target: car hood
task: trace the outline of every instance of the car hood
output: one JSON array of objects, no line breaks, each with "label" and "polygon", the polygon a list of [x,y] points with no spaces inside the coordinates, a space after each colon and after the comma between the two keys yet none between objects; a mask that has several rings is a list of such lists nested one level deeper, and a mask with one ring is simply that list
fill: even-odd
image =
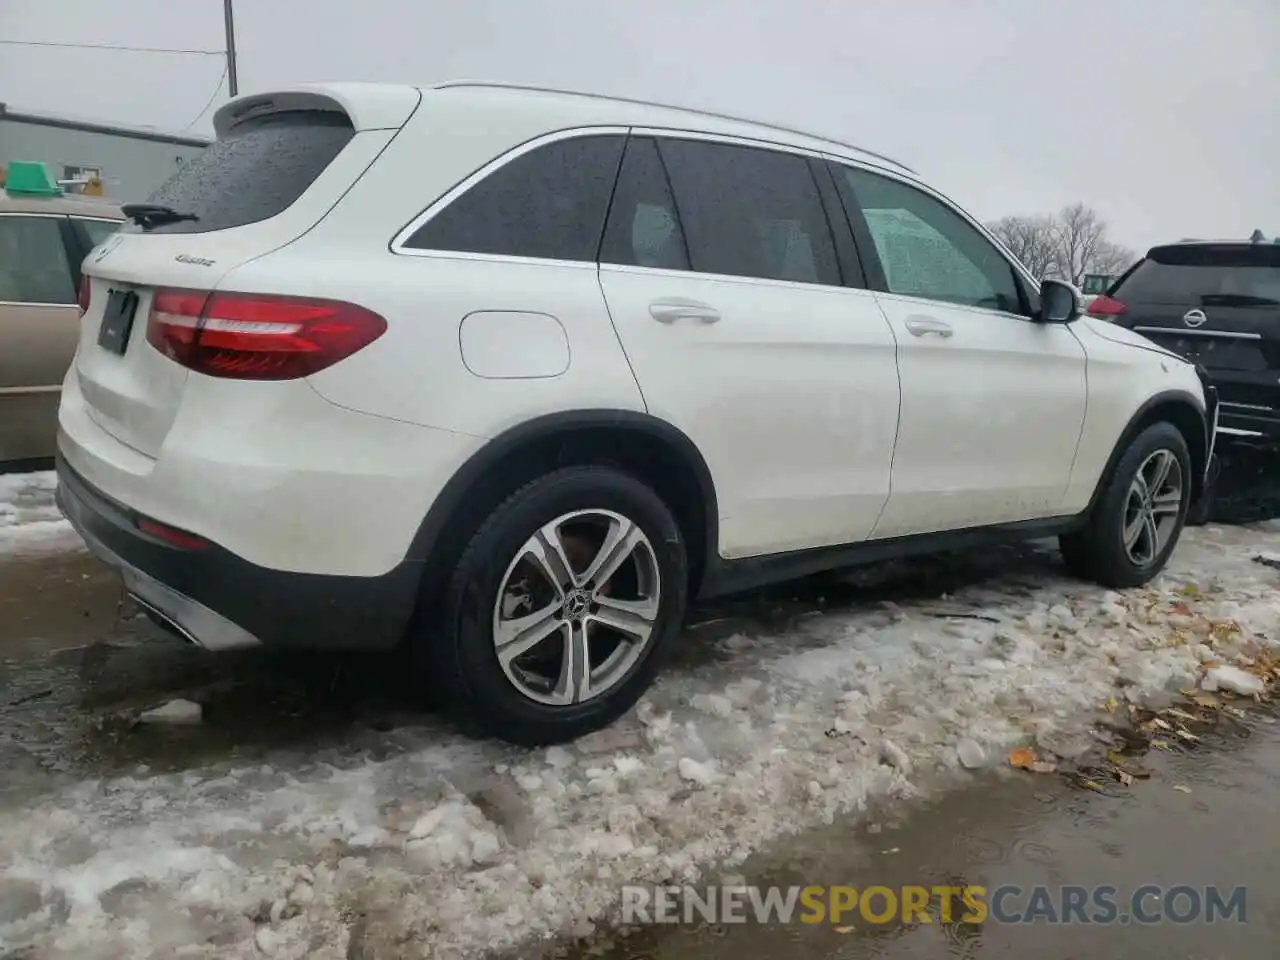
[{"label": "car hood", "polygon": [[1086,316],[1077,321],[1099,337],[1115,343],[1132,346],[1187,363],[1186,358],[1157,344],[1143,335],[1108,322]]}]

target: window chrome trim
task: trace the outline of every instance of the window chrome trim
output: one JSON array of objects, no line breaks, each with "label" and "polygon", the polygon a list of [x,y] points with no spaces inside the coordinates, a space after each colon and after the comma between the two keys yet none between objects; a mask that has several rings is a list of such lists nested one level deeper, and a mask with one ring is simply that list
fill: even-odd
[{"label": "window chrome trim", "polygon": [[1259,334],[1250,332],[1236,332],[1174,327],[1134,326],[1133,331],[1145,334],[1155,333],[1180,337],[1184,336],[1197,337],[1214,337],[1250,341],[1260,341],[1264,338]]},{"label": "window chrome trim", "polygon": [[74,300],[63,302],[45,302],[0,300],[0,307],[44,308],[51,308],[64,309],[68,307],[76,307],[78,303]]},{"label": "window chrome trim", "polygon": [[[989,241],[1014,269],[1038,291],[1039,284],[1010,252],[977,221],[944,195],[912,176],[871,161],[765,139],[667,126],[641,125],[597,125],[568,128],[544,134],[524,142],[493,159],[438,198],[397,233],[389,245],[390,253],[405,256],[483,262],[537,264],[549,266],[636,271],[682,278],[690,277],[785,286],[802,290],[825,289],[880,294],[865,287],[742,276],[609,263],[602,261],[571,261],[527,256],[413,248],[405,247],[406,241],[427,222],[469,189],[503,166],[540,147],[564,140],[594,135],[648,136],[658,138],[693,140],[759,149],[864,169],[922,191],[948,207]],[[1022,315],[904,295],[884,294],[892,296],[1025,321],[1032,319]]]},{"label": "window chrome trim", "polygon": [[797,281],[774,278],[745,276],[736,274],[724,274],[630,264],[618,264],[601,260],[598,265],[601,272],[624,273],[686,281],[691,278],[702,281],[742,283],[784,288],[810,292],[817,291],[828,291],[839,294],[855,293],[870,296],[877,296],[879,292],[863,287],[824,283],[816,281]]},{"label": "window chrome trim", "polygon": [[[434,216],[477,183],[506,164],[542,146],[563,140],[593,135],[649,136],[670,139],[696,140],[772,151],[796,156],[802,159],[825,159],[823,152],[765,140],[681,128],[646,126],[590,126],[570,128],[546,134],[525,142],[491,161],[439,198],[397,233],[390,245],[391,253],[407,256],[466,260],[484,262],[537,264],[557,267],[602,268],[624,272],[642,272],[647,275],[660,275],[683,279],[690,278],[775,285],[802,290],[820,289],[874,293],[865,288],[826,283],[797,281],[651,267],[629,264],[615,264],[604,261],[571,261],[525,256],[411,248],[404,246],[407,239]],[[881,169],[878,165],[868,164],[873,169]]]},{"label": "window chrome trim", "polygon": [[10,210],[0,211],[0,218],[25,218],[48,219],[67,219],[70,215],[65,213],[45,212],[33,212]]},{"label": "window chrome trim", "polygon": [[520,262],[559,265],[584,265],[594,267],[595,261],[569,261],[523,256],[414,248],[405,246],[408,239],[419,229],[464,193],[496,171],[523,156],[543,146],[562,141],[590,136],[627,136],[630,127],[615,125],[598,125],[557,130],[520,143],[486,163],[434,201],[396,234],[389,244],[390,253],[416,257],[443,257],[498,262]]},{"label": "window chrome trim", "polygon": [[18,387],[0,387],[0,397],[11,396],[47,395],[61,392],[63,386],[59,385],[26,386]]}]

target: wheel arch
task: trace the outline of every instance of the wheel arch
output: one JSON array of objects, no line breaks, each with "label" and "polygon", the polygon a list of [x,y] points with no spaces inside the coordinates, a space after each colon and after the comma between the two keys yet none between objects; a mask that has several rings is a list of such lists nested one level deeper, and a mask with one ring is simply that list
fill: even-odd
[{"label": "wheel arch", "polygon": [[470,457],[441,490],[414,535],[406,559],[423,564],[424,595],[446,579],[448,565],[459,556],[471,534],[503,499],[532,479],[563,466],[589,464],[614,465],[650,485],[674,513],[685,536],[689,553],[690,595],[695,595],[710,560],[718,547],[718,504],[712,475],[699,449],[683,431],[666,421],[646,413],[611,409],[589,409],[548,414],[525,421],[493,437]]},{"label": "wheel arch", "polygon": [[1147,399],[1131,417],[1116,443],[1099,478],[1088,507],[1089,513],[1095,507],[1121,458],[1138,435],[1150,425],[1160,422],[1168,422],[1178,429],[1186,441],[1192,464],[1192,503],[1196,501],[1202,493],[1209,455],[1209,438],[1204,405],[1194,394],[1183,390],[1172,390],[1159,393]]}]

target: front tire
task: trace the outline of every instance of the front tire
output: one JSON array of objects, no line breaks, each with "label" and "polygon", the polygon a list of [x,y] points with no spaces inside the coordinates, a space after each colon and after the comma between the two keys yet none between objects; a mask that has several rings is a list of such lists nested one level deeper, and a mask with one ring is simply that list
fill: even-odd
[{"label": "front tire", "polygon": [[1114,469],[1083,529],[1059,538],[1063,557],[1073,574],[1111,588],[1126,588],[1144,585],[1162,570],[1180,538],[1190,504],[1192,485],[1191,462],[1184,436],[1171,424],[1163,422],[1149,426],[1134,439]]},{"label": "front tire", "polygon": [[651,684],[681,627],[687,599],[688,568],[684,538],[670,510],[649,487],[627,474],[600,465],[564,468],[531,482],[498,506],[474,535],[460,557],[440,605],[442,621],[412,638],[428,678],[454,711],[475,720],[486,733],[512,743],[529,746],[568,741],[607,725],[633,706]]}]

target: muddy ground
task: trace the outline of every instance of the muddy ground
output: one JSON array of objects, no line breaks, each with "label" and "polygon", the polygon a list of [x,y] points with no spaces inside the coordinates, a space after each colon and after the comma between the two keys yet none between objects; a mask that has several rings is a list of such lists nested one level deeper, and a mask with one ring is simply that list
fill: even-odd
[{"label": "muddy ground", "polygon": [[[1046,884],[1138,883],[1247,885],[1251,893],[1248,926],[1077,929],[986,925],[979,929],[939,926],[824,929],[694,926],[596,938],[519,955],[645,958],[900,957],[1156,958],[1274,957],[1280,841],[1273,812],[1280,748],[1269,713],[1257,712],[1248,721],[1209,735],[1202,746],[1153,757],[1153,778],[1124,789],[1085,790],[1058,776],[978,774],[967,787],[923,808],[901,805],[801,836],[748,862],[740,871],[750,883],[929,884],[944,882]],[[341,657],[259,651],[213,656],[180,644],[124,603],[116,575],[79,549],[0,557],[0,806],[16,808],[94,777],[145,776],[270,760],[284,750],[318,764],[397,757],[449,735],[393,657]],[[788,632],[808,616],[884,601],[917,604],[976,584],[1055,574],[1057,559],[1039,548],[1017,546],[870,569],[852,578],[823,578],[755,594],[697,612],[690,636],[711,641],[739,632]],[[1280,515],[1280,456],[1236,446],[1227,452],[1214,521],[1246,524]],[[190,727],[139,725],[139,712],[179,696],[203,704],[203,722]],[[690,670],[716,655],[712,642],[687,645],[673,670]],[[419,955],[381,950],[352,954],[370,960]]]}]

